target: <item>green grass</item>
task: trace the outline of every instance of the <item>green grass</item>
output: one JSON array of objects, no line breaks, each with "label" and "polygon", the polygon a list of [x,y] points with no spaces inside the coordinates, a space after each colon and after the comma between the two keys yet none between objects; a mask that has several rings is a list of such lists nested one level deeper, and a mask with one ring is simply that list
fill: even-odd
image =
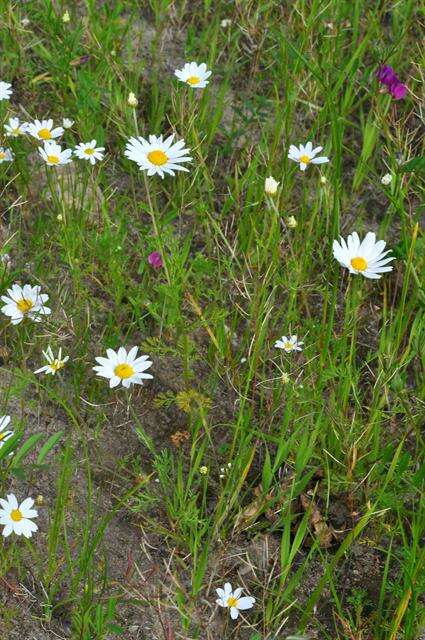
[{"label": "green grass", "polygon": [[[96,166],[77,160],[63,169],[45,167],[32,137],[2,138],[1,145],[13,148],[14,162],[0,164],[2,253],[11,255],[11,265],[0,267],[0,294],[15,282],[42,285],[53,313],[44,322],[13,326],[1,315],[0,415],[11,414],[15,434],[0,451],[0,496],[38,497],[39,530],[30,541],[12,536],[0,544],[0,640],[8,638],[13,630],[89,640],[121,637],[271,640],[276,637],[413,640],[423,633],[423,539],[424,305],[423,170],[406,171],[404,162],[424,156],[420,132],[421,63],[419,8],[413,1],[372,3],[361,0],[236,1],[50,2],[21,3],[1,1],[2,80],[14,83],[11,101],[0,101],[0,119],[70,118],[76,122],[61,140],[66,148],[94,138],[108,153]],[[193,157],[189,172],[166,178],[148,177],[123,155],[128,137],[172,132],[185,139]],[[351,276],[332,258],[332,240],[355,230],[385,239],[396,257],[393,271],[377,281]],[[111,390],[92,370],[94,358],[120,346],[138,346],[153,359],[153,378],[140,388]],[[215,603],[215,589],[228,581],[256,598],[256,605],[235,622]],[[304,175],[287,157],[288,146],[308,141],[323,145],[331,163],[309,167]],[[187,60],[205,61],[213,71],[208,88],[198,92],[176,81],[172,72]],[[391,64],[410,89],[405,99],[395,103],[379,86],[374,73],[381,62]],[[71,358],[57,376],[34,376],[48,344]],[[274,341],[293,332],[305,343],[302,353],[286,354],[274,348]],[[264,179],[271,174],[281,183],[276,198],[264,195]],[[152,251],[160,251],[165,267],[155,272],[146,259]],[[31,608],[15,593],[20,583],[31,595]],[[325,544],[313,513],[332,536]],[[130,90],[138,96],[137,110],[126,104]],[[389,187],[380,183],[387,172],[394,176]]]}]

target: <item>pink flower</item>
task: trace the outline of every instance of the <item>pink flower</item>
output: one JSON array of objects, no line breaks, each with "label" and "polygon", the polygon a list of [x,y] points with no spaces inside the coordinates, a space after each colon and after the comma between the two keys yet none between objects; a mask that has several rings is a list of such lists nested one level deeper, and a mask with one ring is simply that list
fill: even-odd
[{"label": "pink flower", "polygon": [[403,99],[407,93],[407,89],[406,85],[403,84],[397,81],[396,81],[389,86],[389,92],[395,100]]},{"label": "pink flower", "polygon": [[149,253],[148,260],[149,264],[156,269],[160,269],[163,265],[163,261],[161,256],[159,252],[155,251],[150,254]]},{"label": "pink flower", "polygon": [[388,91],[395,100],[398,100],[404,98],[407,92],[407,86],[401,83],[397,75],[392,67],[388,65],[383,65],[378,68],[376,75],[380,83],[385,85],[388,89]]}]

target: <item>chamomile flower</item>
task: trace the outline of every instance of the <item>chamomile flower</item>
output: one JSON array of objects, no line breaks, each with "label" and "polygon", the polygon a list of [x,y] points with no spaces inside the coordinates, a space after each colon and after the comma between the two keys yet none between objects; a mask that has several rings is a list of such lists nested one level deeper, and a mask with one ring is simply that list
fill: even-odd
[{"label": "chamomile flower", "polygon": [[6,304],[0,309],[3,314],[11,318],[11,323],[15,325],[19,324],[24,318],[28,318],[36,322],[40,322],[43,315],[49,315],[51,310],[43,304],[50,298],[47,294],[41,294],[39,285],[33,286],[26,284],[22,287],[17,284],[13,284],[11,288],[7,290],[8,296],[1,296],[1,300]]},{"label": "chamomile flower", "polygon": [[19,505],[15,494],[9,494],[6,499],[0,499],[0,525],[4,526],[2,534],[5,537],[9,536],[12,532],[19,536],[22,535],[27,538],[32,537],[32,534],[38,530],[38,526],[31,520],[39,515],[36,509],[32,509],[35,501],[30,497],[26,499]]},{"label": "chamomile flower", "polygon": [[55,375],[57,371],[58,371],[64,367],[66,362],[69,360],[69,356],[62,357],[62,350],[60,347],[57,358],[55,358],[50,346],[48,346],[47,350],[42,352],[43,354],[48,363],[48,364],[38,369],[34,372],[35,374],[42,373]]},{"label": "chamomile flower", "polygon": [[64,149],[63,151],[60,145],[53,141],[46,141],[44,144],[44,148],[38,147],[38,150],[41,156],[48,166],[55,166],[67,164],[72,162],[72,149]]},{"label": "chamomile flower", "polygon": [[10,118],[8,123],[3,126],[6,132],[6,137],[17,137],[26,133],[29,124],[25,122],[21,123],[20,122],[19,118],[15,117],[14,118]]},{"label": "chamomile flower", "polygon": [[335,239],[333,243],[333,255],[340,264],[348,269],[351,274],[360,274],[367,278],[374,279],[378,279],[382,277],[381,273],[392,271],[393,267],[388,265],[395,257],[386,257],[391,250],[384,251],[387,242],[381,240],[376,242],[376,237],[374,232],[368,232],[362,242],[361,241],[356,231],[348,236],[347,241],[340,237],[340,243]]},{"label": "chamomile flower", "polygon": [[9,430],[7,430],[7,428],[11,420],[11,418],[8,414],[4,416],[0,417],[0,449],[1,449],[5,442],[12,436],[14,432]]},{"label": "chamomile flower", "polygon": [[75,148],[74,153],[78,158],[90,161],[93,166],[99,159],[99,161],[103,159],[104,155],[103,153],[105,149],[104,147],[96,147],[96,140],[92,140],[91,142],[78,144]]},{"label": "chamomile flower", "polygon": [[53,119],[41,120],[41,121],[36,119],[33,123],[28,123],[27,131],[30,135],[39,140],[48,141],[60,137],[64,132],[63,127],[53,127]]},{"label": "chamomile flower", "polygon": [[182,70],[175,70],[174,74],[180,81],[185,83],[194,88],[205,88],[208,83],[208,79],[212,72],[207,70],[207,66],[204,62],[199,65],[195,62],[191,62],[185,64]]},{"label": "chamomile flower", "polygon": [[149,355],[144,355],[137,357],[138,348],[136,345],[127,352],[124,347],[120,347],[117,352],[112,349],[107,349],[107,358],[99,357],[95,358],[99,365],[92,368],[98,375],[109,379],[110,388],[114,388],[120,384],[127,388],[134,384],[143,384],[143,379],[153,379],[152,375],[145,373],[146,370],[151,367],[153,363],[149,359]]},{"label": "chamomile flower", "polygon": [[4,162],[11,161],[12,161],[14,156],[11,150],[7,148],[0,147],[0,164]]},{"label": "chamomile flower", "polygon": [[315,157],[322,151],[323,147],[321,146],[314,148],[311,142],[307,142],[305,146],[301,144],[298,149],[295,145],[291,145],[289,148],[288,158],[299,163],[301,171],[305,171],[309,164],[321,164],[329,162],[329,158],[325,156]]},{"label": "chamomile flower", "polygon": [[283,349],[285,352],[289,353],[293,351],[302,351],[302,345],[305,344],[301,341],[298,341],[296,334],[291,336],[284,336],[279,340],[275,341],[275,348]]},{"label": "chamomile flower", "polygon": [[0,81],[0,101],[3,100],[9,100],[11,95],[12,95],[13,91],[11,88],[11,84],[3,81]]},{"label": "chamomile flower", "polygon": [[154,135],[149,135],[149,141],[141,137],[131,137],[126,146],[125,155],[139,165],[140,170],[146,170],[148,176],[158,174],[163,178],[165,173],[175,176],[175,171],[189,171],[186,167],[181,166],[181,163],[191,161],[191,157],[187,155],[191,150],[184,148],[185,142],[183,139],[173,144],[174,133],[164,140],[162,134],[158,137]]},{"label": "chamomile flower", "polygon": [[224,589],[219,588],[215,589],[219,597],[216,601],[217,604],[223,607],[230,608],[230,615],[233,620],[237,619],[241,610],[246,610],[252,608],[255,602],[255,598],[248,596],[241,597],[242,588],[238,588],[233,591],[230,583],[225,583]]}]

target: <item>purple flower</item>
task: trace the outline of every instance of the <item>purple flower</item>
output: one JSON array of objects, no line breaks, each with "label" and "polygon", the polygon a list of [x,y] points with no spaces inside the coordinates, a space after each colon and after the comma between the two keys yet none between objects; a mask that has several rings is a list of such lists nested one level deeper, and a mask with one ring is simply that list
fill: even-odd
[{"label": "purple flower", "polygon": [[153,267],[156,269],[160,269],[163,265],[163,261],[161,256],[159,252],[155,251],[148,255],[148,263]]},{"label": "purple flower", "polygon": [[388,87],[390,93],[395,100],[398,100],[404,98],[407,92],[407,86],[403,84],[398,81],[397,81],[393,83]]},{"label": "purple flower", "polygon": [[378,68],[376,75],[380,83],[384,84],[388,89],[388,91],[395,100],[398,100],[404,98],[407,92],[407,86],[401,83],[397,75],[392,67],[388,65],[383,65]]}]

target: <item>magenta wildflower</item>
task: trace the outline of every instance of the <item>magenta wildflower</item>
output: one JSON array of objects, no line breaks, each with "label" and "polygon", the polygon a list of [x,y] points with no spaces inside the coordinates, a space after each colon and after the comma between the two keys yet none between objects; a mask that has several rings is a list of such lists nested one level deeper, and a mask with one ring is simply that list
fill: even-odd
[{"label": "magenta wildflower", "polygon": [[388,91],[395,100],[398,100],[404,98],[407,92],[407,86],[401,83],[397,75],[392,67],[388,65],[383,65],[378,68],[376,75],[380,83],[385,85],[388,89]]},{"label": "magenta wildflower", "polygon": [[155,251],[150,254],[149,253],[148,260],[149,264],[156,269],[160,269],[163,265],[163,261],[161,256],[159,252]]}]

